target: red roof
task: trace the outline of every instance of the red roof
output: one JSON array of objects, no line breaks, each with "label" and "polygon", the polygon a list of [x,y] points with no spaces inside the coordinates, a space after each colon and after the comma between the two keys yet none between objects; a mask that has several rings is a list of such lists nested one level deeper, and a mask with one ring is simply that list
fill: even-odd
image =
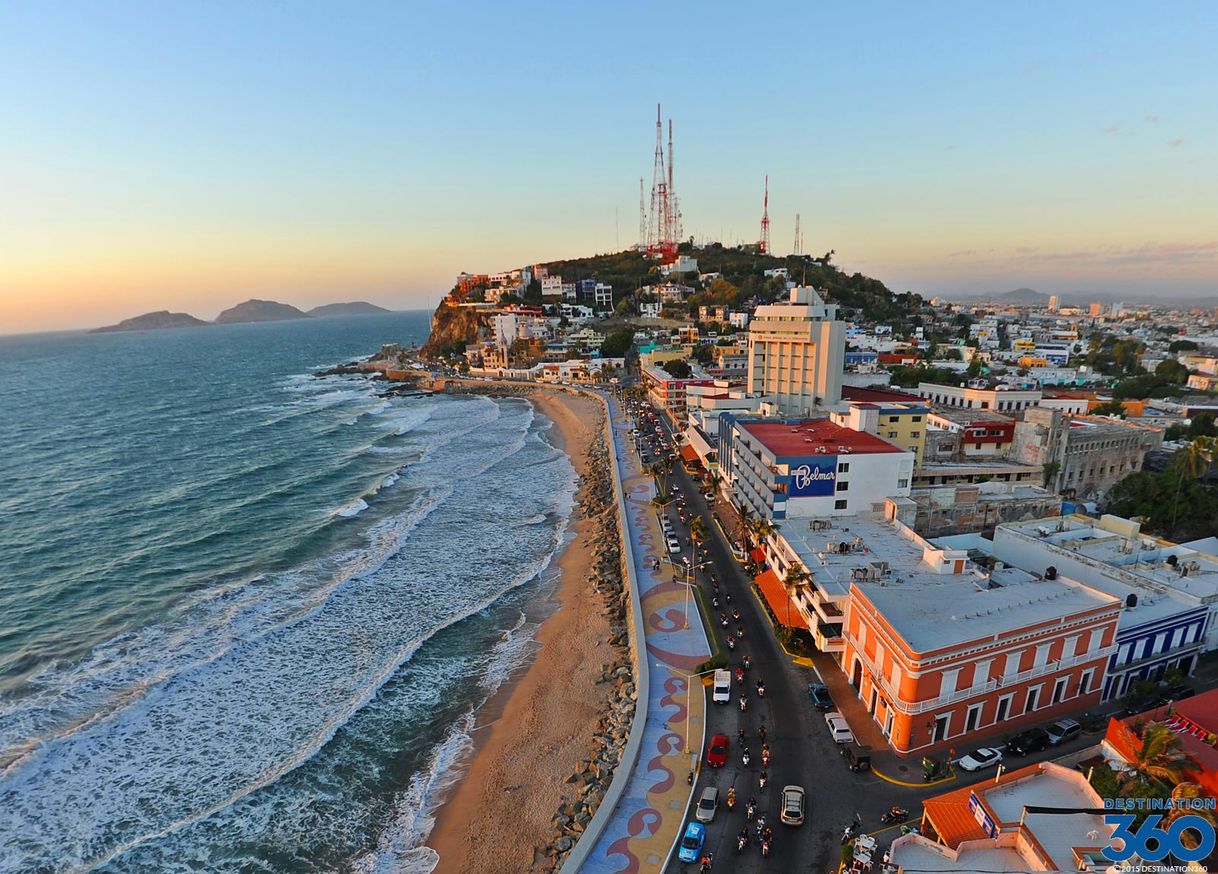
[{"label": "red roof", "polygon": [[905,402],[925,402],[920,396],[889,389],[859,387],[848,385],[842,385],[842,400],[857,401],[882,402],[886,401]]},{"label": "red roof", "polygon": [[800,620],[800,614],[791,604],[784,586],[774,570],[768,570],[754,578],[756,582],[775,616],[779,622],[788,627],[799,628],[807,628]]},{"label": "red roof", "polygon": [[684,461],[690,463],[700,463],[700,459],[695,449],[691,445],[687,444],[680,447],[680,453]]},{"label": "red roof", "polygon": [[[821,454],[832,455],[847,452],[858,454],[873,453],[894,453],[906,451],[870,434],[839,426],[827,420],[793,421],[745,421],[738,423],[759,441],[778,458]],[[823,452],[816,452],[821,447],[825,447]]]},{"label": "red roof", "polygon": [[766,559],[764,548],[756,547],[750,552],[750,556],[756,564],[761,565],[765,563]]}]

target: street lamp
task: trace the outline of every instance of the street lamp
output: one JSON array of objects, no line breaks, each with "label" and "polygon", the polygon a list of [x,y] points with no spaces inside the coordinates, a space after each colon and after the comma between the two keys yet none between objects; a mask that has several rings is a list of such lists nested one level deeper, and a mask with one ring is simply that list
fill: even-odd
[{"label": "street lamp", "polygon": [[663,664],[658,662],[654,665],[659,668],[665,668],[670,671],[686,678],[687,682],[687,691],[686,714],[684,738],[686,754],[693,755],[689,742],[689,733],[692,699],[692,680],[716,672],[719,668],[713,668],[697,673],[687,673],[679,670],[670,665]]}]

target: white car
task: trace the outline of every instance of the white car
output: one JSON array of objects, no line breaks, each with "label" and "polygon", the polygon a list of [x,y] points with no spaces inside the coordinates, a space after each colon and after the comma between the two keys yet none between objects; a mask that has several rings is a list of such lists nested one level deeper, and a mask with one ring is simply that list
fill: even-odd
[{"label": "white car", "polygon": [[712,699],[714,703],[729,703],[731,699],[731,674],[728,670],[722,669],[714,671],[713,680],[713,688]]},{"label": "white car", "polygon": [[710,786],[705,788],[698,803],[695,815],[696,820],[703,823],[707,823],[712,822],[717,811],[718,803],[718,790],[715,786]]},{"label": "white car", "polygon": [[681,547],[679,542],[674,536],[668,536],[667,543],[668,551],[671,555],[675,555],[681,553]]},{"label": "white car", "polygon": [[854,743],[854,737],[844,716],[839,711],[833,711],[825,714],[825,720],[831,735],[835,743],[840,744]]},{"label": "white car", "polygon": [[984,770],[997,765],[1002,762],[1003,756],[1000,750],[993,748],[978,748],[963,756],[957,763],[961,770],[972,772]]},{"label": "white car", "polygon": [[783,788],[780,820],[783,824],[795,826],[802,825],[805,818],[805,791],[803,787],[796,785],[788,785]]}]

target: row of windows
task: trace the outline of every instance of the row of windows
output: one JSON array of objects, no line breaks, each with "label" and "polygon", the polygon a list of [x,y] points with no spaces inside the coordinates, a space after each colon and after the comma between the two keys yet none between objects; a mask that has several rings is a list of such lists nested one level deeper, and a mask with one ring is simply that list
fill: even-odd
[{"label": "row of windows", "polygon": [[[1011,693],[1001,696],[994,707],[994,717],[989,723],[983,722],[987,701],[970,705],[966,712],[965,724],[960,734],[971,732],[981,727],[1000,723],[1012,717],[1027,714],[1046,707],[1054,706],[1066,700],[1069,687],[1070,677],[1065,676],[1055,679],[1049,700],[1042,699],[1043,683],[1027,688],[1022,705],[1022,710],[1015,712],[1017,708],[1015,701],[1017,693]],[[936,715],[932,742],[937,742],[953,736],[951,726],[953,714],[949,712]],[[1074,697],[1080,697],[1092,692],[1095,669],[1091,668],[1081,673]]]}]

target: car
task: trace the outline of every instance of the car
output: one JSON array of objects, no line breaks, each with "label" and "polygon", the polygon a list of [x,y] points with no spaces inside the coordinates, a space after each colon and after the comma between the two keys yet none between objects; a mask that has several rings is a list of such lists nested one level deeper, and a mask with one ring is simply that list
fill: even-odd
[{"label": "car", "polygon": [[667,546],[669,554],[675,555],[681,553],[681,547],[679,541],[674,537],[670,535],[667,540]]},{"label": "car", "polygon": [[841,744],[854,743],[854,737],[850,728],[843,715],[837,711],[833,711],[825,714],[825,720],[830,732],[831,736],[835,743]]},{"label": "car", "polygon": [[1049,737],[1045,729],[1037,727],[1029,729],[1017,735],[1006,744],[1006,751],[1015,755],[1025,755],[1046,749],[1049,744]]},{"label": "car", "polygon": [[796,785],[788,785],[783,787],[782,794],[780,820],[783,824],[795,826],[802,825],[805,818],[805,802],[806,794],[803,787]]},{"label": "car", "polygon": [[719,669],[714,672],[713,679],[713,688],[712,699],[714,703],[729,703],[731,698],[731,673],[725,669]]},{"label": "car", "polygon": [[706,762],[709,767],[720,768],[726,765],[730,752],[730,742],[727,734],[715,734],[711,739],[706,755]]},{"label": "car", "polygon": [[1177,685],[1164,691],[1161,697],[1168,703],[1183,700],[1192,697],[1196,694],[1194,689],[1185,685]]},{"label": "car", "polygon": [[691,863],[697,861],[705,841],[705,826],[700,822],[695,821],[688,824],[679,848],[678,857],[681,862]]},{"label": "car", "polygon": [[718,788],[713,786],[709,786],[704,789],[698,802],[695,817],[698,822],[708,823],[713,821],[717,811],[719,792]]},{"label": "car", "polygon": [[847,744],[842,747],[841,752],[843,757],[847,762],[849,770],[857,772],[864,771],[869,771],[871,767],[871,762],[869,752],[864,749],[855,747]]},{"label": "car", "polygon": [[1003,758],[1002,752],[995,748],[984,747],[973,750],[959,759],[957,763],[958,767],[964,771],[973,772],[984,770],[999,764]]},{"label": "car", "polygon": [[1050,745],[1056,746],[1069,741],[1079,736],[1082,732],[1082,726],[1076,719],[1066,718],[1055,722],[1046,729]]},{"label": "car", "polygon": [[823,684],[809,684],[808,689],[808,696],[816,709],[822,711],[832,711],[835,707],[828,687]]}]

